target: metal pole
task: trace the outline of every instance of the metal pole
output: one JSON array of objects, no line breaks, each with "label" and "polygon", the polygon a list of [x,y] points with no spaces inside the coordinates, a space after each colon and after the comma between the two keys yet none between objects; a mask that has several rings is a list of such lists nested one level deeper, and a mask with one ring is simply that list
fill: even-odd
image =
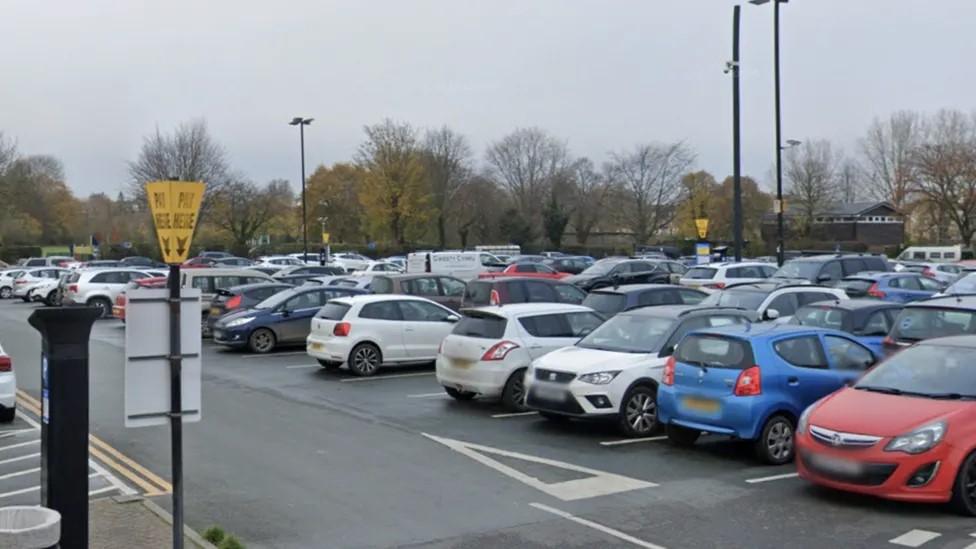
[{"label": "metal pole", "polygon": [[734,257],[737,262],[742,260],[743,229],[742,220],[742,214],[740,140],[740,72],[739,68],[740,6],[735,4],[733,15],[733,150],[733,187],[734,191],[733,204],[733,223]]},{"label": "metal pole", "polygon": [[180,265],[171,265],[168,280],[170,316],[170,381],[171,413],[170,417],[171,433],[173,528],[173,548],[183,549],[183,489],[182,414],[182,390],[181,383],[182,353],[180,331],[181,322],[180,283]]},{"label": "metal pole", "polygon": [[778,206],[777,217],[777,260],[779,265],[784,264],[784,215],[782,161],[781,126],[780,76],[780,49],[779,26],[779,9],[781,0],[773,0],[774,20],[774,70],[775,92],[775,126],[776,142],[777,202]]},{"label": "metal pole", "polygon": [[304,129],[305,121],[304,120],[299,124],[300,130],[301,152],[301,166],[302,188],[302,219],[303,241],[303,261],[307,261],[308,257],[307,232],[306,205],[306,192],[305,169],[304,140]]}]

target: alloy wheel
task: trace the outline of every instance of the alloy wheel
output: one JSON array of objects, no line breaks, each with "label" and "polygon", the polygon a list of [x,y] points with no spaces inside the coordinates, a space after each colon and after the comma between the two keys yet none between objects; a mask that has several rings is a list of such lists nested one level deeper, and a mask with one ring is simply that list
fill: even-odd
[{"label": "alloy wheel", "polygon": [[12,294],[12,290],[8,287],[2,287],[4,288],[0,288],[0,298],[5,299],[6,299],[10,298]]},{"label": "alloy wheel", "polygon": [[786,421],[778,421],[770,427],[766,440],[766,445],[770,456],[777,461],[783,460],[789,457],[793,450],[793,432],[791,427]]},{"label": "alloy wheel", "polygon": [[274,342],[270,333],[266,331],[261,331],[253,335],[253,341],[255,349],[256,350],[261,353],[269,351],[273,346]]},{"label": "alloy wheel", "polygon": [[651,431],[656,423],[656,403],[650,394],[642,393],[636,393],[627,402],[625,412],[627,423],[634,432],[639,433],[645,433]]},{"label": "alloy wheel", "polygon": [[359,348],[354,355],[353,360],[356,370],[364,375],[370,375],[376,371],[378,367],[378,355],[375,349],[368,346],[364,346]]}]

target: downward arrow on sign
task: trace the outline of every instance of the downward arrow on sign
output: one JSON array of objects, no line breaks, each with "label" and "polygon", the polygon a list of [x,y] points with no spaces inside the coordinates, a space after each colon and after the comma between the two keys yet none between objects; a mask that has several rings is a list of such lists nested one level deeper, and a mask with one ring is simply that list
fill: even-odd
[{"label": "downward arrow on sign", "polygon": [[166,237],[162,237],[161,239],[163,243],[163,247],[164,255],[168,256],[170,253],[170,238]]},{"label": "downward arrow on sign", "polygon": [[186,245],[189,237],[185,238],[176,237],[177,241],[177,252],[181,257],[186,250]]}]

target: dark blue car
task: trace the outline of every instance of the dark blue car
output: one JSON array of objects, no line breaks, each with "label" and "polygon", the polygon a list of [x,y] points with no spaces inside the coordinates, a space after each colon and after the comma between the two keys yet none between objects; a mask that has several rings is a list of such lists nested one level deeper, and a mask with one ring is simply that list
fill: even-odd
[{"label": "dark blue car", "polygon": [[898,303],[906,303],[928,298],[945,289],[945,285],[935,280],[917,273],[907,272],[866,272],[846,277],[836,284],[836,287],[843,290],[852,298],[870,297]]},{"label": "dark blue car", "polygon": [[810,327],[840,330],[849,333],[878,356],[884,356],[883,341],[888,334],[898,314],[903,308],[902,304],[874,299],[852,299],[846,300],[813,304],[800,308],[794,315],[792,323]]},{"label": "dark blue car", "polygon": [[224,315],[214,324],[213,339],[215,343],[229,347],[246,348],[255,353],[268,353],[278,346],[293,345],[304,345],[311,328],[311,320],[321,307],[332,299],[369,293],[363,289],[328,286],[303,286],[280,292],[261,302],[250,309]]},{"label": "dark blue car", "polygon": [[643,307],[665,305],[696,305],[702,302],[709,295],[701,291],[669,284],[634,284],[614,287],[607,287],[591,291],[583,301],[582,304],[595,310],[606,318],[610,318],[621,312]]},{"label": "dark blue car", "polygon": [[878,360],[874,353],[844,332],[781,324],[751,324],[692,332],[681,340],[665,366],[657,395],[658,421],[666,426],[669,439],[678,445],[692,445],[703,432],[724,435],[753,442],[757,456],[766,463],[781,464],[791,461],[794,455],[794,435],[802,414],[811,404],[857,378]]}]

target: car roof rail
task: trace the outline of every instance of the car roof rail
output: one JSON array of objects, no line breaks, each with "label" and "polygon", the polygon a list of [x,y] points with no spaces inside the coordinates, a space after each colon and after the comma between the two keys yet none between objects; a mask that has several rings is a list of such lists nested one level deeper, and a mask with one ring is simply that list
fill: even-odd
[{"label": "car roof rail", "polygon": [[748,312],[749,310],[744,307],[738,306],[727,306],[716,305],[712,306],[696,306],[680,312],[678,316],[685,316],[689,314],[707,311],[718,310],[727,310]]}]

